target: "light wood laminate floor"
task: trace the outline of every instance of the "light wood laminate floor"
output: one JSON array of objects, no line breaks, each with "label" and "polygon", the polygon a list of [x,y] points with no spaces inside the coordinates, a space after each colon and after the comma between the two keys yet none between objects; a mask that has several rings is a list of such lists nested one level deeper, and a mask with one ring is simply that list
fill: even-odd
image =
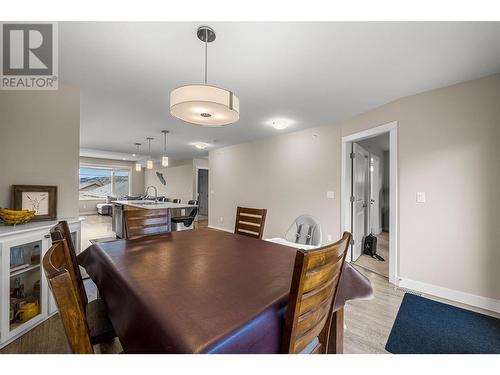
[{"label": "light wood laminate floor", "polygon": [[[344,352],[353,354],[358,353],[387,353],[384,348],[402,299],[404,293],[388,283],[386,278],[359,267],[357,268],[371,280],[374,290],[374,298],[370,300],[359,300],[348,302],[345,309],[345,319],[346,327],[344,337]],[[20,354],[37,353],[43,354],[54,353],[70,353],[59,315],[55,315],[10,344],[0,350],[0,353]],[[90,245],[89,239],[109,237],[113,235],[111,228],[111,222],[109,217],[93,215],[86,218],[82,225],[82,250]],[[95,346],[95,350],[99,353],[118,353],[122,350],[118,340],[113,342]],[[96,298],[96,287],[90,280],[86,280],[85,285],[90,299]],[[197,226],[207,226],[206,221],[200,221]]]},{"label": "light wood laminate floor", "polygon": [[376,235],[377,239],[377,254],[385,260],[381,261],[363,253],[354,263],[355,264],[386,277],[389,278],[389,232],[382,232],[378,235]]}]

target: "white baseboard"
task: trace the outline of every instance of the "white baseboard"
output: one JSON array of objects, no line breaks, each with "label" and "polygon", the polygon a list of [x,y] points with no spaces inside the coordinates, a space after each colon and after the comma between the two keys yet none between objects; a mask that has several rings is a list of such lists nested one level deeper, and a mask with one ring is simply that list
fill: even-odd
[{"label": "white baseboard", "polygon": [[213,226],[209,225],[208,227],[212,229],[214,229],[227,232],[229,233],[233,233],[233,231],[225,228]]},{"label": "white baseboard", "polygon": [[500,301],[495,299],[490,298],[459,291],[417,281],[403,278],[400,278],[396,284],[400,287],[405,288],[424,293],[426,294],[472,306],[500,314]]}]

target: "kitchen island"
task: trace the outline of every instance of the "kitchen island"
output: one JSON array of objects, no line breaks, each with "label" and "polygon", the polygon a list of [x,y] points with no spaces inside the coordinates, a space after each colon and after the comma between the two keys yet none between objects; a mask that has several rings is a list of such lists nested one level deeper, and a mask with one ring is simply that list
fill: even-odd
[{"label": "kitchen island", "polygon": [[153,200],[118,200],[112,202],[113,206],[113,212],[112,229],[118,238],[125,238],[125,229],[124,216],[123,212],[129,210],[138,210],[145,209],[149,210],[162,209],[168,209],[170,212],[169,218],[173,217],[172,210],[179,210],[191,208],[195,208],[198,206],[194,205],[181,203],[163,202],[156,202]]}]

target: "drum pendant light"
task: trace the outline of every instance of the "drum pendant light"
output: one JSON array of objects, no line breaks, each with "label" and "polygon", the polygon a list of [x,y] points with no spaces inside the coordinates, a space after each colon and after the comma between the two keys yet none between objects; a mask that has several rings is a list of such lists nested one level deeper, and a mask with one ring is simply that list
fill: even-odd
[{"label": "drum pendant light", "polygon": [[210,127],[222,126],[234,123],[239,120],[239,98],[231,91],[221,88],[213,86],[207,84],[207,54],[208,44],[214,41],[216,37],[214,30],[207,26],[200,26],[197,31],[197,36],[205,45],[205,80],[204,84],[197,84],[181,86],[173,90],[170,94],[170,113],[175,117],[186,122],[193,124]]}]

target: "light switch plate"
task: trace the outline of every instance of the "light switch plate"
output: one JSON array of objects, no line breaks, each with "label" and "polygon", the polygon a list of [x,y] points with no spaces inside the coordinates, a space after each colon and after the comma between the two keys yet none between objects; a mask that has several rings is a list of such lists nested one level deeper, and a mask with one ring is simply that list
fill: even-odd
[{"label": "light switch plate", "polygon": [[426,201],[426,193],[424,192],[417,192],[416,197],[416,202],[419,203],[425,203]]},{"label": "light switch plate", "polygon": [[327,199],[334,199],[335,196],[334,191],[327,191],[326,195]]}]

